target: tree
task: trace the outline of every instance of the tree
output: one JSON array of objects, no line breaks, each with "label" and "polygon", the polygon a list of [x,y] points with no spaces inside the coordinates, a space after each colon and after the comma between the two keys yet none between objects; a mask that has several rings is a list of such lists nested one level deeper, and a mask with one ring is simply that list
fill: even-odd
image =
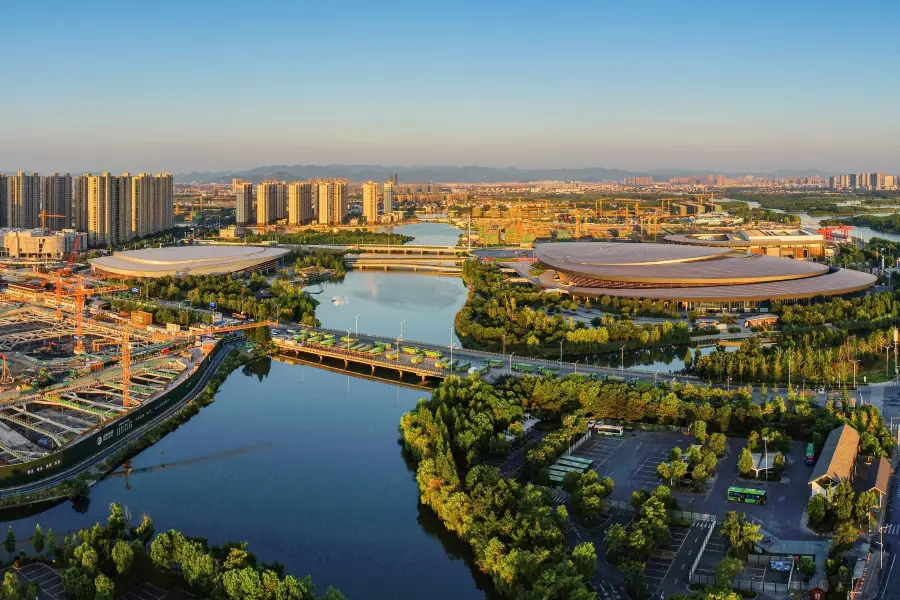
[{"label": "tree", "polygon": [[707,426],[705,421],[695,421],[692,426],[693,434],[697,443],[702,445],[706,442],[707,438]]},{"label": "tree", "polygon": [[95,595],[95,600],[112,600],[115,596],[115,586],[112,580],[102,573],[97,575],[94,582],[96,592]]},{"label": "tree", "polygon": [[94,586],[94,582],[85,570],[79,567],[70,567],[63,572],[62,581],[64,589],[72,600],[93,600],[95,591]]},{"label": "tree", "polygon": [[683,359],[685,370],[690,371],[693,364],[693,359],[691,351],[689,347],[686,351]]},{"label": "tree", "polygon": [[57,555],[58,551],[56,537],[51,527],[48,531],[46,535],[46,547],[48,556],[53,557]]},{"label": "tree", "polygon": [[714,433],[709,436],[708,447],[717,457],[722,457],[725,453],[727,442],[726,436],[722,433]]},{"label": "tree", "polygon": [[39,556],[43,552],[44,548],[44,543],[45,541],[43,532],[38,522],[35,526],[35,532],[32,539],[32,543],[35,551]]},{"label": "tree", "polygon": [[826,511],[826,503],[824,497],[820,494],[816,494],[811,497],[807,504],[806,511],[809,517],[809,520],[816,524],[820,524],[825,517]]},{"label": "tree", "polygon": [[153,537],[154,531],[154,525],[152,519],[146,514],[142,514],[141,522],[136,529],[135,532],[138,538],[145,547],[149,543]]},{"label": "tree", "polygon": [[751,472],[754,466],[753,458],[750,449],[746,447],[741,449],[737,465],[741,474],[745,476]]},{"label": "tree", "polygon": [[832,542],[832,547],[836,549],[839,548],[852,546],[855,542],[858,536],[857,528],[848,522],[841,522],[836,529]]},{"label": "tree", "polygon": [[734,511],[729,511],[726,515],[720,533],[729,540],[732,550],[739,555],[750,551],[762,538],[762,534],[759,533],[760,527],[758,524],[748,521],[745,514]]},{"label": "tree", "polygon": [[130,545],[125,540],[118,540],[112,550],[112,557],[115,564],[116,570],[119,575],[125,575],[129,572],[134,561],[134,552]]},{"label": "tree", "polygon": [[596,569],[597,561],[597,557],[595,548],[593,544],[589,542],[583,542],[576,546],[572,554],[572,560],[585,582],[590,582]]},{"label": "tree", "polygon": [[844,480],[835,487],[830,499],[830,503],[839,521],[846,521],[851,519],[853,515],[854,501],[855,494],[850,483]]},{"label": "tree", "polygon": [[4,544],[4,548],[8,553],[10,562],[12,562],[12,555],[16,549],[16,538],[12,526],[9,526],[7,535]]},{"label": "tree", "polygon": [[606,539],[608,551],[613,553],[614,555],[618,555],[625,547],[627,538],[627,534],[622,524],[616,523],[610,527],[607,533]]},{"label": "tree", "polygon": [[735,575],[743,570],[744,566],[742,562],[736,558],[732,557],[724,557],[715,570],[715,584],[718,589],[731,589],[732,585],[732,581]]},{"label": "tree", "polygon": [[855,518],[860,521],[867,518],[869,516],[872,509],[878,506],[878,501],[873,491],[864,491],[857,495],[855,510]]},{"label": "tree", "polygon": [[798,570],[808,579],[815,573],[816,567],[814,560],[808,556],[802,556],[798,562],[797,565]]},{"label": "tree", "polygon": [[108,531],[108,537],[113,538],[119,538],[124,534],[125,526],[125,517],[123,509],[121,505],[117,503],[110,503],[110,512],[107,523]]},{"label": "tree", "polygon": [[21,598],[19,582],[18,578],[14,573],[7,571],[4,576],[2,587],[2,596],[4,600],[20,600]]}]

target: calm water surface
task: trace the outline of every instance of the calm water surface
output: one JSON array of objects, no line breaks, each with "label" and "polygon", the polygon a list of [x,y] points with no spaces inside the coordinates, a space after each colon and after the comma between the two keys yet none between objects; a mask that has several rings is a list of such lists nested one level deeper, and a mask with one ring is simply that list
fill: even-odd
[{"label": "calm water surface", "polygon": [[[153,517],[158,532],[174,527],[190,535],[205,536],[213,543],[244,539],[261,560],[283,562],[289,574],[311,574],[320,591],[332,584],[352,599],[454,599],[485,598],[490,586],[471,569],[467,548],[444,530],[432,513],[419,505],[416,481],[397,444],[399,418],[429,392],[266,359],[231,375],[217,394],[215,403],[131,461],[137,472],[128,479],[110,476],[93,488],[88,511],[78,514],[68,502],[31,516],[10,521],[20,538],[29,536],[36,522],[59,533],[74,531],[106,518],[110,502],[124,503],[135,520],[144,511]],[[453,318],[465,300],[466,290],[459,278],[380,272],[351,272],[343,281],[324,285],[317,314],[325,325],[338,328],[353,327],[353,315],[360,314],[359,330],[390,336],[399,335],[399,321],[404,320],[404,337],[448,344]],[[458,231],[444,224],[418,224],[406,226],[423,243],[453,244]],[[245,452],[220,456],[244,448]]]}]

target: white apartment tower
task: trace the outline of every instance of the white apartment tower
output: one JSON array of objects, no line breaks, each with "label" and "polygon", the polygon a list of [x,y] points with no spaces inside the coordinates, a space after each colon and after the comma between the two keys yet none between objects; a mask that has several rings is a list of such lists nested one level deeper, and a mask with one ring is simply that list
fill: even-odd
[{"label": "white apartment tower", "polygon": [[393,212],[393,204],[394,184],[391,180],[383,184],[383,214],[387,215]]},{"label": "white apartment tower", "polygon": [[158,174],[142,173],[135,176],[132,181],[131,198],[131,226],[134,236],[139,237],[150,235],[174,227],[174,214],[173,210],[174,196],[173,178],[171,174]]},{"label": "white apartment tower", "polygon": [[8,227],[27,229],[33,229],[41,226],[39,217],[41,194],[41,177],[36,173],[27,174],[19,170],[17,175],[8,178],[9,189],[8,216]]},{"label": "white apartment tower", "polygon": [[287,185],[283,182],[261,182],[257,188],[257,215],[256,220],[258,225],[267,225],[276,222],[278,219],[283,218],[287,207]]},{"label": "white apartment tower", "polygon": [[87,179],[88,217],[88,245],[95,247],[102,247],[126,242],[132,239],[132,177],[128,173],[118,176],[105,173],[99,176],[89,175]]},{"label": "white apartment tower", "polygon": [[88,174],[73,177],[73,187],[72,218],[76,231],[86,233],[88,230]]},{"label": "white apartment tower", "polygon": [[378,187],[376,182],[372,181],[368,181],[363,184],[362,189],[362,214],[368,224],[377,223],[378,219]]},{"label": "white apartment tower", "polygon": [[320,182],[317,184],[318,190],[318,224],[332,225],[341,224],[348,213],[348,203],[346,191],[347,184],[343,181],[337,182]]},{"label": "white apartment tower", "polygon": [[47,230],[54,231],[72,228],[72,212],[73,184],[72,177],[67,173],[58,174],[54,173],[42,178],[42,210],[47,212],[46,222]]},{"label": "white apartment tower", "polygon": [[313,219],[312,200],[312,185],[308,182],[296,181],[288,184],[288,225],[299,225],[308,223]]}]

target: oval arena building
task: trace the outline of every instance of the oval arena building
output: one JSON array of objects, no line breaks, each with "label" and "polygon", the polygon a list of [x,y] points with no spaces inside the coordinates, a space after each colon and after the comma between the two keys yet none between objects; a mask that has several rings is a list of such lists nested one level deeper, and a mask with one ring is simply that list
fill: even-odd
[{"label": "oval arena building", "polygon": [[107,276],[129,278],[155,278],[169,276],[224,274],[248,271],[265,271],[275,267],[279,259],[288,254],[290,250],[273,247],[234,245],[198,245],[194,246],[177,246],[117,252],[112,255],[89,260],[94,271]]},{"label": "oval arena building", "polygon": [[543,285],[559,287],[577,296],[613,296],[675,302],[686,308],[711,307],[733,310],[752,310],[764,307],[774,300],[787,302],[808,301],[817,298],[848,295],[865,290],[875,284],[876,276],[866,273],[832,267],[818,263],[749,253],[731,249],[670,244],[638,243],[573,242],[540,244],[534,249],[535,258],[552,270],[541,274],[540,281]]}]

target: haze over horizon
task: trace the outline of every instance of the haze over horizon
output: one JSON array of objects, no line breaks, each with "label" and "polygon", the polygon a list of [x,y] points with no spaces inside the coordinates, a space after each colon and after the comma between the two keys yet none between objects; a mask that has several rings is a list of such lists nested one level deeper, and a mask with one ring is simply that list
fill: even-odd
[{"label": "haze over horizon", "polygon": [[[40,23],[40,27],[11,27],[5,32],[6,66],[15,70],[15,84],[5,91],[0,139],[0,171],[242,171],[265,165],[475,165],[532,169],[601,167],[637,171],[660,169],[737,172],[817,169],[828,172],[900,171],[900,120],[896,106],[900,83],[894,71],[900,57],[895,31],[900,5],[881,2],[863,27],[847,27],[846,4],[757,2],[752,8],[706,1],[685,6],[661,1],[604,6],[591,2],[554,3],[398,2],[382,5],[355,0],[309,5],[275,0],[250,4],[227,0],[213,5],[158,1],[152,9],[100,0],[79,3],[45,0],[4,7],[9,23]],[[96,29],[105,14],[128,26]]]}]

